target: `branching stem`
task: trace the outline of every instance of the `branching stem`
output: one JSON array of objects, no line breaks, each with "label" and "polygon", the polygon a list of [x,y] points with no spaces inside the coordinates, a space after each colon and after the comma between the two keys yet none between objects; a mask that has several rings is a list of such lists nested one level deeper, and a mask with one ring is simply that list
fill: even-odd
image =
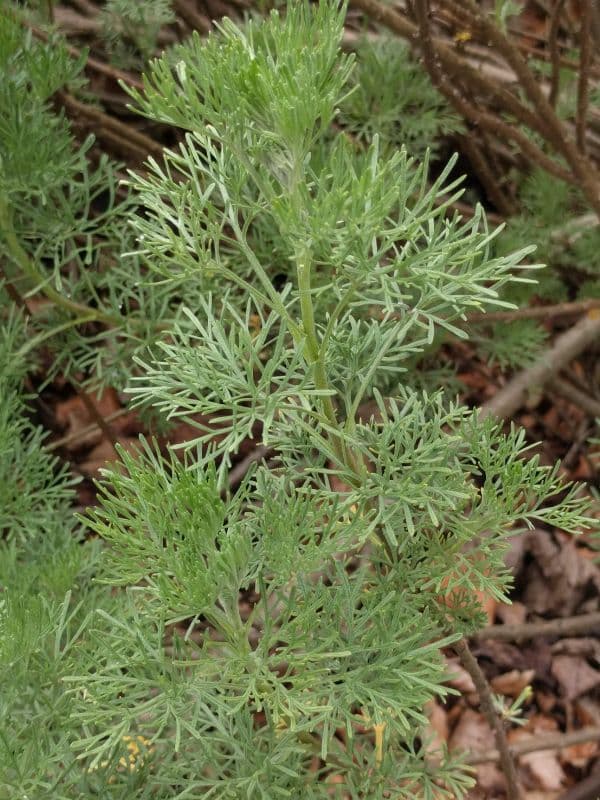
[{"label": "branching stem", "polygon": [[10,207],[5,196],[0,193],[0,234],[5,241],[9,252],[13,260],[23,274],[28,277],[35,287],[41,289],[45,296],[57,306],[71,314],[82,316],[87,320],[95,320],[104,322],[111,325],[120,324],[120,321],[112,316],[72,300],[59,292],[50,285],[47,277],[42,274],[21,245],[15,231]]}]

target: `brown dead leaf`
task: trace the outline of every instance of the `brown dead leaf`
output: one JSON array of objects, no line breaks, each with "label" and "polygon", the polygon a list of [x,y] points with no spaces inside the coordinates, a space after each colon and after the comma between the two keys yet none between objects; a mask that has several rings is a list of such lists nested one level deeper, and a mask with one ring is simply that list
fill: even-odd
[{"label": "brown dead leaf", "polygon": [[546,692],[538,689],[535,693],[535,703],[542,712],[549,713],[557,705],[557,698],[554,693]]},{"label": "brown dead leaf", "polygon": [[[97,418],[90,412],[81,395],[77,394],[58,403],[55,408],[55,418],[57,423],[67,439],[62,446],[67,451],[74,452],[97,445],[103,439],[104,434],[98,425],[86,432],[85,429],[97,422]],[[141,431],[141,426],[135,412],[122,413],[123,408],[117,392],[113,388],[108,388],[97,395],[89,393],[89,399],[95,408],[99,417],[106,421],[111,431],[117,435],[127,435],[136,434]],[[107,420],[117,412],[121,412],[115,419]]]},{"label": "brown dead leaf", "polygon": [[[115,462],[120,463],[111,442],[106,439],[102,439],[100,443],[90,451],[86,459],[79,465],[83,473],[92,477],[96,477],[98,472],[103,468],[109,465],[114,466]],[[139,448],[139,441],[137,438],[125,437],[117,437],[118,444],[128,451],[131,452]]]},{"label": "brown dead leaf", "polygon": [[551,647],[553,654],[580,656],[587,658],[600,664],[600,640],[588,636],[579,638],[568,638],[562,639],[554,643]]},{"label": "brown dead leaf", "polygon": [[588,725],[591,726],[600,726],[600,704],[597,699],[590,697],[580,697],[574,704],[574,711],[577,722],[583,727]]},{"label": "brown dead leaf", "polygon": [[450,686],[454,688],[462,694],[468,694],[476,692],[476,688],[472,678],[460,663],[459,659],[445,657],[446,669],[450,677],[446,682]]},{"label": "brown dead leaf", "polygon": [[515,668],[523,670],[529,668],[524,657],[524,650],[509,642],[505,642],[498,640],[491,639],[479,641],[473,651],[476,656],[490,660],[497,667],[496,672],[504,671],[508,671]]},{"label": "brown dead leaf", "polygon": [[554,536],[546,531],[536,529],[528,534],[528,549],[534,560],[526,570],[523,581],[524,587],[522,600],[530,611],[541,614],[553,613],[559,616],[567,616],[574,613],[587,594],[600,591],[600,569],[580,554],[573,539]]},{"label": "brown dead leaf", "polygon": [[527,614],[527,609],[525,605],[519,601],[515,601],[511,604],[503,603],[498,604],[496,611],[497,618],[504,624],[521,624],[525,621]]},{"label": "brown dead leaf", "polygon": [[78,434],[93,422],[89,413],[79,396],[74,396],[57,404],[55,411],[55,418],[57,423],[63,431],[65,436],[77,437],[65,444],[65,449],[71,452],[86,447],[93,446],[101,440],[103,435],[100,429],[96,428],[84,434]]},{"label": "brown dead leaf", "polygon": [[552,673],[560,685],[563,696],[568,700],[572,700],[588,692],[600,684],[600,671],[591,667],[582,656],[557,655],[553,660],[551,669]]},{"label": "brown dead leaf", "polygon": [[526,767],[536,785],[543,790],[557,791],[561,789],[566,781],[566,776],[561,765],[556,751],[551,751],[545,750],[522,755],[519,760],[522,766]]},{"label": "brown dead leaf", "polygon": [[591,760],[596,758],[600,750],[600,744],[596,741],[589,741],[576,744],[563,748],[560,752],[560,759],[561,763],[580,769],[587,767]]},{"label": "brown dead leaf", "polygon": [[532,669],[522,671],[518,670],[512,670],[497,676],[491,679],[490,684],[493,690],[498,693],[507,696],[516,698],[528,685],[530,685],[535,676],[535,671]]},{"label": "brown dead leaf", "polygon": [[[559,791],[567,780],[559,759],[559,754],[557,750],[544,750],[520,755],[519,760],[520,765],[524,767],[529,777],[530,788],[546,791]],[[529,741],[534,740],[539,736],[556,731],[557,725],[554,719],[545,715],[537,714],[529,720],[526,727],[511,730],[508,737],[510,743]]]},{"label": "brown dead leaf", "polygon": [[[450,738],[449,745],[450,750],[462,751],[469,754],[481,752],[495,748],[495,740],[494,733],[482,714],[467,708],[460,718]],[[505,787],[505,780],[498,766],[493,763],[477,764],[477,788],[490,793],[503,791]]]}]

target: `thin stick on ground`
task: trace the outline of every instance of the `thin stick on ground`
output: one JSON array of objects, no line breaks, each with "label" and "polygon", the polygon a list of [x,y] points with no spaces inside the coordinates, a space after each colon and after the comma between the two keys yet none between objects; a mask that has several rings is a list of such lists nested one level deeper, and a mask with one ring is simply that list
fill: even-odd
[{"label": "thin stick on ground", "polygon": [[586,614],[537,622],[488,626],[473,636],[478,640],[491,640],[517,642],[534,639],[538,637],[571,636],[588,633],[595,630],[600,630],[600,611]]},{"label": "thin stick on ground", "polygon": [[531,390],[541,388],[593,342],[600,338],[600,312],[593,310],[587,314],[565,333],[558,337],[553,345],[542,354],[534,364],[518,373],[489,401],[480,408],[480,417],[495,416],[501,418],[510,417],[523,403]]},{"label": "thin stick on ground", "polygon": [[[579,186],[596,215],[600,217],[600,175],[595,165],[579,149],[569,126],[560,119],[539,84],[538,80],[515,45],[492,20],[487,17],[473,0],[464,0],[460,3],[446,0],[444,5],[454,13],[458,19],[503,57],[518,79],[526,104],[507,91],[509,99],[495,81],[486,81],[494,87],[485,102],[485,108],[473,100],[473,87],[481,88],[482,77],[472,73],[466,60],[450,52],[448,47],[438,44],[431,34],[428,3],[420,1],[414,4],[419,26],[414,25],[393,9],[388,8],[378,0],[353,0],[353,5],[360,8],[373,18],[413,42],[417,40],[422,50],[425,66],[435,86],[464,118],[477,127],[518,146],[523,157],[556,177]],[[535,144],[517,125],[506,122],[503,117],[506,112],[541,135],[553,154],[562,156],[569,167],[565,170],[553,157]],[[502,106],[502,113],[490,113],[492,98]],[[461,91],[460,86],[469,85],[469,91]],[[460,61],[461,67],[456,69],[456,60]]]},{"label": "thin stick on ground", "polygon": [[[572,745],[600,740],[600,727],[588,727],[580,730],[564,733],[532,737],[531,739],[517,742],[510,746],[510,753],[516,757],[529,753],[547,750],[558,750]],[[490,750],[465,757],[465,763],[472,765],[490,762],[499,762],[501,753],[497,750]]]},{"label": "thin stick on ground", "polygon": [[[418,32],[425,66],[435,87],[443,94],[456,111],[475,126],[514,143],[518,146],[523,157],[527,158],[531,163],[540,167],[550,174],[566,182],[575,183],[575,174],[565,169],[549,156],[518,128],[505,122],[496,115],[481,109],[456,90],[456,84],[451,81],[443,69],[440,51],[435,48],[429,25],[428,6],[426,0],[420,0],[414,4],[419,24]],[[544,130],[543,135],[549,140],[548,132]],[[598,212],[600,216],[600,205]]]},{"label": "thin stick on ground", "polygon": [[[76,430],[46,445],[47,451],[53,451],[71,445],[83,439],[87,436],[101,429],[97,422],[93,422],[86,426]],[[129,409],[125,408],[121,408],[104,418],[104,423],[109,424],[130,413]]]},{"label": "thin stick on ground", "polygon": [[468,159],[475,173],[481,182],[487,196],[493,202],[500,214],[506,217],[513,215],[516,209],[509,199],[502,190],[499,182],[497,178],[492,172],[486,158],[482,152],[472,132],[468,132],[465,136],[460,137],[459,142],[460,147]]},{"label": "thin stick on ground", "polygon": [[550,383],[550,388],[558,394],[583,410],[591,417],[600,419],[600,402],[579,389],[569,381],[559,377],[554,377]]},{"label": "thin stick on ground", "polygon": [[551,305],[528,307],[505,311],[475,312],[467,314],[467,322],[471,324],[502,322],[508,322],[525,319],[533,319],[548,320],[563,317],[579,315],[594,309],[600,308],[600,299],[595,298],[579,301],[567,302]]},{"label": "thin stick on ground", "polygon": [[498,751],[498,759],[507,783],[507,800],[521,800],[522,794],[519,786],[515,763],[507,742],[506,733],[494,706],[491,690],[487,680],[476,659],[470,650],[466,640],[462,639],[454,644],[454,648],[459,657],[462,664],[471,677],[478,692],[481,708],[487,720],[495,735],[496,746]]},{"label": "thin stick on ground", "polygon": [[560,796],[557,800],[597,800],[600,795],[600,771],[597,770]]},{"label": "thin stick on ground", "polygon": [[104,134],[116,137],[129,149],[137,153],[143,161],[149,154],[162,160],[163,147],[152,138],[140,132],[133,127],[109,115],[94,107],[81,102],[66,92],[59,92],[58,96],[68,112],[91,121],[94,126],[94,133],[100,138]]}]

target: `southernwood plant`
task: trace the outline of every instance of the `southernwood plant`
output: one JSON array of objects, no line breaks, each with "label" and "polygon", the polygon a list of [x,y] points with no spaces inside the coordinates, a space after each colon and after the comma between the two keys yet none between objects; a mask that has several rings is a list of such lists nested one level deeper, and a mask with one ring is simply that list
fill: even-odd
[{"label": "southernwood plant", "polygon": [[[142,92],[130,92],[141,114],[182,130],[181,144],[131,180],[121,201],[110,162],[93,169],[47,101],[65,81],[76,86],[78,70],[57,43],[39,47],[6,17],[0,42],[5,75],[0,100],[7,113],[0,125],[0,239],[6,276],[0,354],[0,524],[2,531],[0,615],[0,798],[358,798],[461,797],[472,780],[457,756],[431,752],[425,732],[427,702],[448,693],[442,650],[484,624],[477,592],[504,599],[511,582],[502,560],[507,538],[535,522],[573,532],[589,525],[586,500],[528,452],[524,436],[445,398],[415,369],[443,334],[462,336],[465,312],[495,306],[529,250],[496,257],[482,211],[467,223],[447,211],[458,184],[449,178],[452,162],[431,182],[426,158],[416,160],[372,137],[356,136],[342,124],[354,88],[353,57],[340,51],[345,7],[292,3],[285,13],[239,28],[227,21],[205,42],[196,36],[151,64]],[[28,415],[21,382],[43,343],[65,375],[125,386],[135,404],[196,426],[197,438],[166,457],[149,441],[102,477],[98,507],[75,519],[70,479],[43,450],[43,435]],[[234,495],[228,488],[229,461],[248,435],[270,447],[272,462],[252,468]],[[15,301],[33,294],[46,298],[24,316]]]}]

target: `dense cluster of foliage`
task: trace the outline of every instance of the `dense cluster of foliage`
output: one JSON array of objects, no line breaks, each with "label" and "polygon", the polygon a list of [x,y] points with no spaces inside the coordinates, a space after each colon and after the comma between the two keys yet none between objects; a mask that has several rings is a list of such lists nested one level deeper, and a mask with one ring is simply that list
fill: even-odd
[{"label": "dense cluster of foliage", "polygon": [[[468,221],[447,212],[459,190],[452,161],[431,180],[426,145],[433,133],[459,126],[401,51],[387,44],[357,60],[340,49],[346,7],[292,3],[285,13],[238,27],[227,21],[205,41],[196,36],[151,63],[141,91],[129,90],[138,112],[181,130],[180,143],[122,186],[108,158],[90,167],[89,142],[76,146],[66,118],[50,104],[57,89],[79,90],[82,63],[72,59],[59,39],[37,44],[8,11],[0,23],[0,252],[4,268],[0,354],[0,676],[0,798],[306,798],[387,796],[461,797],[471,777],[446,753],[428,757],[423,710],[430,699],[448,694],[441,649],[483,624],[478,591],[505,598],[511,580],[502,560],[507,538],[535,521],[574,531],[588,526],[587,502],[552,469],[527,456],[526,437],[445,398],[417,368],[447,332],[462,337],[465,313],[509,304],[502,294],[521,281],[528,248],[501,251],[481,209]],[[182,452],[164,453],[147,441],[103,477],[97,508],[75,517],[71,477],[44,451],[42,431],[28,417],[23,379],[49,353],[48,379],[59,372],[76,383],[117,386],[162,419],[187,419],[198,431]],[[230,461],[246,437],[259,437],[275,453],[273,465],[251,468],[235,495],[227,489]],[[380,75],[398,80],[406,105],[386,114],[393,89]],[[416,106],[423,112],[419,127],[409,121]]]}]

